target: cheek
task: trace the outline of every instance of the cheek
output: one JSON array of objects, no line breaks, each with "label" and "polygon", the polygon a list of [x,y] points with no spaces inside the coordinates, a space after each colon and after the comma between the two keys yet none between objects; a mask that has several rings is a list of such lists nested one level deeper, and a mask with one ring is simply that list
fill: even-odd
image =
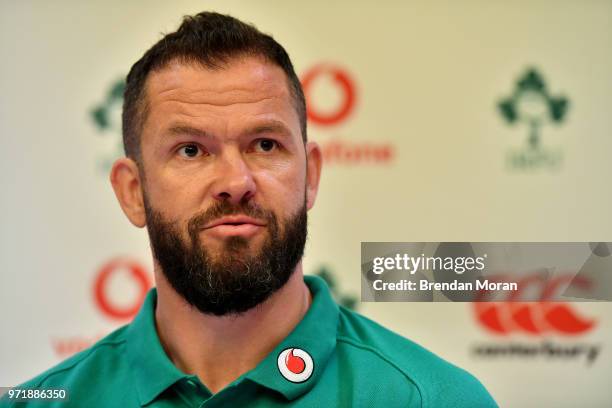
[{"label": "cheek", "polygon": [[260,172],[256,176],[258,191],[264,202],[263,204],[285,217],[301,208],[303,204],[305,192],[305,182],[306,174],[305,169],[301,169],[296,166],[291,166],[278,173]]},{"label": "cheek", "polygon": [[157,211],[162,212],[166,219],[179,223],[181,230],[185,230],[188,221],[201,210],[201,200],[196,199],[201,196],[195,187],[197,184],[192,176],[182,178],[157,176],[154,182],[148,181],[146,190],[150,206]]}]

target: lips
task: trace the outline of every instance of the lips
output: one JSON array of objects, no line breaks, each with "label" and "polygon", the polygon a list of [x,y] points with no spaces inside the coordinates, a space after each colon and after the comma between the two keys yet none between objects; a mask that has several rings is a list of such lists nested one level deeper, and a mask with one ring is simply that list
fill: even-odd
[{"label": "lips", "polygon": [[204,226],[204,230],[224,225],[233,226],[238,226],[246,224],[249,224],[257,226],[265,226],[265,223],[263,222],[247,216],[228,216],[214,221]]},{"label": "lips", "polygon": [[206,225],[203,229],[203,231],[218,238],[226,238],[232,236],[241,236],[245,238],[249,238],[253,236],[263,229],[266,224],[259,220],[246,216],[228,216],[216,220]]}]

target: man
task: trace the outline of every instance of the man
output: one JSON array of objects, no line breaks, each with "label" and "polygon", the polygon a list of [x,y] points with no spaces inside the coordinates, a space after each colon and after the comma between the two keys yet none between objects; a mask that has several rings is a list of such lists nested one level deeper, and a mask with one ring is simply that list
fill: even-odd
[{"label": "man", "polygon": [[132,68],[127,78],[123,116],[125,158],[117,159],[109,176],[122,210],[135,227],[147,227],[153,256],[156,283],[135,320],[90,347],[18,388],[66,389],[68,396],[61,406],[96,407],[242,406],[355,407],[482,407],[497,406],[484,388],[473,376],[358,314],[335,304],[323,280],[303,275],[301,260],[306,239],[307,211],[313,207],[318,189],[322,158],[318,144],[307,141],[305,99],[287,52],[272,38],[231,17],[207,12],[185,18],[180,28],[155,44]]}]

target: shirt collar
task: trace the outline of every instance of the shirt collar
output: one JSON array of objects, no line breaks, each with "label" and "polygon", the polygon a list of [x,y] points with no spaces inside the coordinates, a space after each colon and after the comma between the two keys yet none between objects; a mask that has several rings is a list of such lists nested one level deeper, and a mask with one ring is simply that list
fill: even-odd
[{"label": "shirt collar", "polygon": [[[268,388],[278,391],[291,401],[310,390],[317,382],[321,376],[330,357],[336,346],[337,330],[339,318],[339,308],[333,299],[325,281],[319,277],[307,275],[304,279],[312,294],[312,302],[306,314],[302,320],[294,329],[256,368],[245,374],[246,378]],[[298,348],[307,352],[312,358],[314,365],[313,373],[307,380],[297,383],[292,382],[283,377],[278,367],[278,355],[287,348]]]},{"label": "shirt collar", "polygon": [[157,294],[156,289],[152,288],[147,295],[139,313],[128,327],[127,332],[127,344],[128,360],[135,373],[134,378],[141,405],[147,405],[166,389],[187,375],[178,369],[167,356],[157,334],[155,320],[155,309],[157,301]]},{"label": "shirt collar", "polygon": [[[336,340],[339,310],[324,280],[318,277],[309,275],[303,278],[312,295],[312,302],[303,319],[283,341],[256,367],[242,376],[237,382],[245,378],[269,389],[278,391],[288,399],[292,400],[307,392],[317,383],[336,345]],[[180,371],[170,360],[165,353],[158,337],[155,322],[155,309],[157,301],[157,289],[151,288],[138,314],[127,330],[127,342],[128,360],[136,373],[134,377],[141,405],[146,405],[152,401],[167,388],[188,375]],[[299,348],[311,355],[314,365],[312,376],[300,383],[288,381],[281,373],[278,366],[278,355],[287,348]]]}]

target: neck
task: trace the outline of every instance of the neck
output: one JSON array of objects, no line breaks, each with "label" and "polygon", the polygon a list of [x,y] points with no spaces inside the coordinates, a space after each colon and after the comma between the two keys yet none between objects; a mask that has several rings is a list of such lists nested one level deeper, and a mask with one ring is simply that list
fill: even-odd
[{"label": "neck", "polygon": [[295,327],[302,319],[310,305],[310,292],[304,282],[301,261],[288,282],[263,303],[241,315],[217,316],[202,313],[187,303],[169,284],[156,263],[155,274],[157,290],[157,304],[155,314],[158,335],[166,353],[173,363],[182,371],[188,374],[197,375],[212,393],[216,393],[243,374],[257,366]]}]

